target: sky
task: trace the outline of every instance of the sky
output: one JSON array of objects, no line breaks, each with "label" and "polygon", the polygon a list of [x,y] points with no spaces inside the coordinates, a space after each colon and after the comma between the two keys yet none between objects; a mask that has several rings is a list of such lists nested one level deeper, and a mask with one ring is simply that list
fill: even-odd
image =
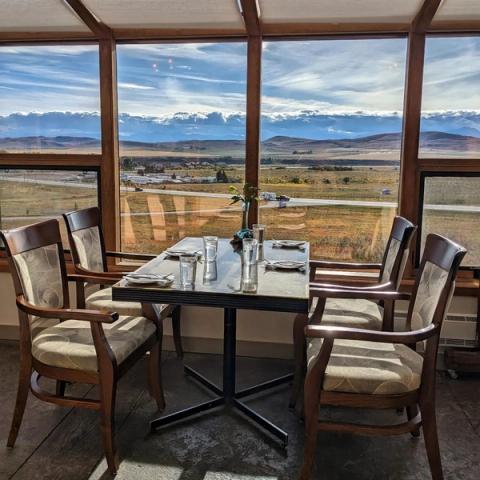
[{"label": "sky", "polygon": [[[343,40],[265,42],[263,49],[262,111],[264,132],[268,136],[293,130],[311,138],[340,138],[398,130],[401,123],[407,39]],[[215,136],[216,128],[220,137],[242,138],[244,131],[246,76],[246,44],[230,42],[222,44],[195,43],[189,44],[118,45],[118,72],[120,131],[124,138],[139,139],[141,130],[147,128],[150,140]],[[37,125],[39,131],[54,134],[81,132],[82,121],[87,135],[97,136],[99,103],[97,46],[19,46],[0,48],[0,137],[27,131]],[[432,38],[427,41],[423,109],[427,124],[440,128],[451,121],[461,124],[461,133],[480,131],[480,38],[454,37],[449,39]],[[37,113],[26,122],[26,116]]]}]

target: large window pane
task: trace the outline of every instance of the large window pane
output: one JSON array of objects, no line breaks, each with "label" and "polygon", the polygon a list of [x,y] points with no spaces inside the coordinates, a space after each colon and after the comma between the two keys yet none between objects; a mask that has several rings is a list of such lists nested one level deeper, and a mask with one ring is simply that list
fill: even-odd
[{"label": "large window pane", "polygon": [[423,183],[424,189],[422,219],[421,231],[422,251],[428,233],[436,233],[452,239],[467,248],[468,252],[463,262],[464,265],[475,266],[480,266],[480,236],[479,232],[480,218],[480,177],[441,175],[443,176],[426,176]]},{"label": "large window pane", "polygon": [[457,157],[466,158],[480,158],[480,37],[453,37],[444,38],[432,37],[427,38],[425,59],[420,150],[420,156],[434,158],[453,158]]},{"label": "large window pane", "polygon": [[64,45],[60,46],[8,46],[0,47],[0,152],[91,153],[100,152],[99,85],[98,47],[94,45]]},{"label": "large window pane", "polygon": [[[375,40],[296,41],[265,43],[263,53],[262,146],[261,188],[268,200],[261,207],[261,220],[267,224],[270,236],[276,238],[309,239],[314,257],[354,260],[380,260],[397,207],[404,76],[405,72],[406,42],[403,38]],[[277,201],[283,196],[290,197],[289,201]]]},{"label": "large window pane", "polygon": [[66,212],[98,205],[98,190],[97,175],[96,171],[31,169],[29,170],[0,168],[0,231],[28,225],[53,218],[59,218],[65,247],[69,244],[61,215]]},{"label": "large window pane", "polygon": [[230,206],[228,185],[242,183],[244,178],[245,97],[246,85],[246,47],[244,43],[200,44],[122,45],[118,47],[119,106],[120,113],[122,246],[126,250],[158,252],[185,236],[212,234],[229,237],[240,227],[241,217],[239,206]]}]

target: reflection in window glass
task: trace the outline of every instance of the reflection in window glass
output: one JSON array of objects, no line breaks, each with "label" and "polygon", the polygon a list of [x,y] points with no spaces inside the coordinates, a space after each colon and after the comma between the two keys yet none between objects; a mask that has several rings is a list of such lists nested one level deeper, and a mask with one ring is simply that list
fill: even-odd
[{"label": "reflection in window glass", "polygon": [[[74,210],[98,205],[98,192],[97,173],[93,171],[67,170],[30,170],[1,168],[0,173],[0,230],[6,230],[39,222],[54,218],[60,219],[63,213]],[[60,223],[64,245],[69,245],[63,219]]]},{"label": "reflection in window glass", "polygon": [[119,109],[120,113],[122,246],[125,250],[159,252],[185,236],[217,235],[230,238],[241,226],[241,213],[238,206],[231,206],[228,185],[244,183],[245,132],[246,48],[245,43],[199,44],[123,45],[118,46]]},{"label": "reflection in window glass", "polygon": [[421,157],[448,158],[480,158],[480,91],[479,87],[480,69],[480,37],[452,37],[447,38],[427,37],[425,59],[420,150]]},{"label": "reflection in window glass", "polygon": [[268,225],[268,236],[276,238],[309,239],[313,257],[377,262],[381,259],[397,207],[404,76],[406,55],[406,41],[402,39],[377,40],[294,41],[265,43],[263,53],[262,141],[261,188],[267,200],[261,205],[261,220]]},{"label": "reflection in window glass", "polygon": [[467,248],[468,252],[463,262],[463,265],[480,266],[480,237],[479,233],[480,217],[480,177],[456,176],[427,176],[424,180],[424,190],[422,220],[421,230],[422,252],[426,237],[430,233],[436,233],[448,237]]},{"label": "reflection in window glass", "polygon": [[20,152],[91,153],[100,152],[99,85],[98,47],[94,45],[58,45],[54,46],[0,46],[0,152]]}]

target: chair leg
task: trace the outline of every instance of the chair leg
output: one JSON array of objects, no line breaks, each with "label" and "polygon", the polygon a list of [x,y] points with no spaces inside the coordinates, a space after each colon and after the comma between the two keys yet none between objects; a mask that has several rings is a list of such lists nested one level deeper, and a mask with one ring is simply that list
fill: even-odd
[{"label": "chair leg", "polygon": [[101,379],[100,388],[101,407],[100,411],[101,417],[101,427],[102,441],[108,467],[110,474],[115,475],[118,467],[118,459],[115,445],[114,432],[114,419],[115,409],[116,387],[116,378],[112,375],[106,375]]},{"label": "chair leg", "polygon": [[295,408],[304,380],[306,369],[306,347],[304,329],[308,322],[308,315],[300,314],[296,316],[293,327],[294,356],[295,366],[293,383],[289,403],[289,408]]},{"label": "chair leg", "polygon": [[14,447],[19,431],[23,417],[30,387],[31,369],[31,360],[30,353],[28,353],[28,358],[25,359],[26,355],[21,353],[19,380],[16,399],[15,407],[7,444],[8,447]]},{"label": "chair leg", "polygon": [[150,351],[148,367],[148,377],[149,391],[151,395],[156,401],[158,409],[161,411],[165,409],[165,402],[161,376],[161,341],[160,339]]},{"label": "chair leg", "polygon": [[180,324],[181,316],[181,306],[176,306],[172,313],[171,319],[172,321],[172,328],[175,347],[176,353],[178,359],[182,359],[184,355],[182,343],[181,332],[181,322]]},{"label": "chair leg", "polygon": [[435,404],[430,404],[426,405],[420,405],[425,444],[426,450],[431,472],[432,480],[443,480],[443,474],[437,431],[435,408]]},{"label": "chair leg", "polygon": [[[418,406],[416,405],[411,405],[406,407],[407,416],[408,420],[413,420],[411,419],[415,418],[418,413]],[[419,427],[410,433],[414,437],[419,437],[420,435],[420,429]]]}]

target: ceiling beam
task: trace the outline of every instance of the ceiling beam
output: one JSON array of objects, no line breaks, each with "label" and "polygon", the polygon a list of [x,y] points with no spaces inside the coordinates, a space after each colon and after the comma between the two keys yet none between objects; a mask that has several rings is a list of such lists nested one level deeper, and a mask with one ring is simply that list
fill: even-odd
[{"label": "ceiling beam", "polygon": [[0,32],[0,44],[31,43],[49,43],[76,42],[95,41],[96,39],[95,35],[88,31],[84,32],[61,32],[31,31],[27,32],[13,31],[8,32]]},{"label": "ceiling beam", "polygon": [[83,22],[98,38],[112,38],[113,36],[112,30],[100,20],[83,4],[81,0],[63,0],[66,6],[70,8]]},{"label": "ceiling beam", "polygon": [[262,32],[260,20],[260,12],[257,0],[240,0],[239,4],[247,32],[249,36],[261,36]]},{"label": "ceiling beam", "polygon": [[165,41],[205,39],[210,40],[217,38],[219,39],[240,38],[245,39],[247,35],[243,28],[228,29],[222,28],[190,27],[175,27],[173,28],[116,28],[113,30],[114,36],[117,41]]},{"label": "ceiling beam", "polygon": [[367,35],[408,33],[410,27],[410,23],[321,23],[313,22],[311,23],[304,22],[300,23],[262,23],[262,36],[300,36],[300,37],[312,35],[312,36],[345,35]]},{"label": "ceiling beam", "polygon": [[417,33],[424,33],[428,30],[435,15],[443,0],[424,0],[422,6],[412,22],[411,27],[411,31]]}]

